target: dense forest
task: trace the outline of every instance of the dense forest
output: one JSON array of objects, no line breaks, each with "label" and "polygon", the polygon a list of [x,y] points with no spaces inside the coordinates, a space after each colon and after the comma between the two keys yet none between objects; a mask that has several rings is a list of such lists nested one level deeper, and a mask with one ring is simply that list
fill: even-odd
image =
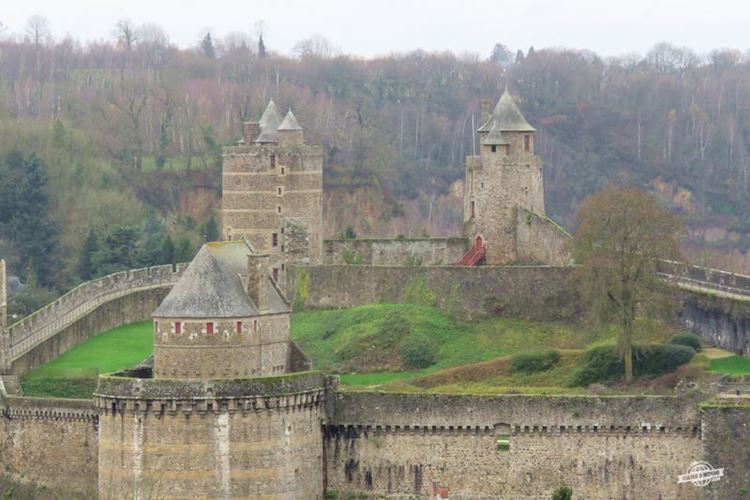
[{"label": "dense forest", "polygon": [[327,230],[331,236],[352,225],[359,235],[460,233],[463,157],[475,151],[481,98],[497,99],[506,84],[517,97],[528,120],[538,128],[537,152],[544,157],[548,213],[570,228],[575,226],[574,212],[582,199],[611,182],[636,184],[657,193],[663,202],[686,217],[691,231],[685,247],[693,259],[739,271],[750,272],[750,57],[732,49],[699,54],[663,42],[644,55],[604,59],[592,52],[557,49],[520,50],[514,53],[499,43],[485,55],[413,52],[366,60],[343,55],[321,36],[301,41],[290,56],[276,53],[263,38],[234,33],[219,39],[206,32],[192,48],[176,48],[158,26],[118,22],[110,40],[83,45],[73,38],[52,39],[46,19],[33,16],[23,35],[0,35],[0,254],[9,260],[11,271],[29,285],[16,303],[20,313],[83,280],[121,269],[189,259],[201,242],[219,237],[221,147],[239,139],[242,121],[256,119],[271,97],[282,110],[291,106],[306,131],[307,142],[324,146]]}]

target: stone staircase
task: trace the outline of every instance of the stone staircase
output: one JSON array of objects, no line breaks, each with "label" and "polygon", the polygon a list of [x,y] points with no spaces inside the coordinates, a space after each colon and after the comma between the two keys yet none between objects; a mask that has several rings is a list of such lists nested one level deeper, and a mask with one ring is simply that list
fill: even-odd
[{"label": "stone staircase", "polygon": [[0,375],[0,381],[4,387],[5,393],[12,396],[19,396],[23,395],[22,389],[19,381],[17,375]]}]

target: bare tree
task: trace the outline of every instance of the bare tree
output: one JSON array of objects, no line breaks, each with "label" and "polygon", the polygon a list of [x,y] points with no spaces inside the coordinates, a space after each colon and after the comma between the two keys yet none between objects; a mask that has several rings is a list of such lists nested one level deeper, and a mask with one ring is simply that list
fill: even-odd
[{"label": "bare tree", "polygon": [[121,19],[116,24],[114,30],[114,34],[120,46],[126,50],[128,54],[131,54],[137,40],[136,27],[130,19]]},{"label": "bare tree", "polygon": [[340,54],[341,52],[330,40],[323,36],[316,34],[309,38],[296,43],[293,49],[293,53],[301,58],[308,57],[312,57],[324,59],[334,57]]},{"label": "bare tree", "polygon": [[49,20],[45,17],[40,15],[33,15],[27,19],[25,32],[27,37],[32,44],[37,48],[51,41],[51,33]]}]

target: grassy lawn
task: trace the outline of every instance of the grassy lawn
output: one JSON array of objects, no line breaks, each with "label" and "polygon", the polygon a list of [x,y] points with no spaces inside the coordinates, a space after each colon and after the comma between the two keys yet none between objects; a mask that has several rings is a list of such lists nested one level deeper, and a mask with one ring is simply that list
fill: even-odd
[{"label": "grassy lawn", "polygon": [[716,359],[711,359],[708,371],[718,373],[733,375],[741,375],[750,374],[750,359],[742,356],[733,355]]},{"label": "grassy lawn", "polygon": [[149,321],[122,326],[102,333],[69,350],[53,361],[38,368],[23,377],[21,381],[25,396],[52,396],[72,398],[90,398],[96,386],[96,379],[99,373],[110,373],[134,366],[150,355],[153,350],[152,322]]}]

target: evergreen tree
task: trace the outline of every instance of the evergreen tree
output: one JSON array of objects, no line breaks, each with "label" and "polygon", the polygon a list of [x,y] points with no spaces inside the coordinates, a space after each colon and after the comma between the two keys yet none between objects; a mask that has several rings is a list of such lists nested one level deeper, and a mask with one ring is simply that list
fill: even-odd
[{"label": "evergreen tree", "polygon": [[218,241],[220,238],[218,225],[214,216],[212,214],[208,219],[203,226],[202,231],[202,235],[205,242]]},{"label": "evergreen tree", "polygon": [[263,39],[263,35],[261,34],[260,34],[258,42],[258,53],[259,57],[266,57],[267,55],[267,50]]},{"label": "evergreen tree", "polygon": [[174,265],[176,263],[175,256],[175,247],[172,239],[170,235],[166,235],[162,242],[161,249],[161,262],[164,264],[170,264]]},{"label": "evergreen tree", "polygon": [[98,240],[95,232],[93,228],[91,228],[85,241],[80,253],[77,269],[78,276],[84,280],[90,280],[95,276],[96,272],[94,264],[94,256],[99,250]]},{"label": "evergreen tree", "polygon": [[125,226],[115,226],[106,235],[103,240],[103,244],[95,259],[97,266],[98,274],[103,275],[134,268],[137,262],[138,238],[138,229],[133,227]]},{"label": "evergreen tree", "polygon": [[213,60],[216,56],[215,50],[212,39],[211,33],[208,31],[201,41],[201,48],[205,56]]},{"label": "evergreen tree", "polygon": [[191,261],[194,256],[195,252],[191,243],[188,238],[181,238],[179,241],[175,251],[175,258],[177,262],[186,262]]}]

